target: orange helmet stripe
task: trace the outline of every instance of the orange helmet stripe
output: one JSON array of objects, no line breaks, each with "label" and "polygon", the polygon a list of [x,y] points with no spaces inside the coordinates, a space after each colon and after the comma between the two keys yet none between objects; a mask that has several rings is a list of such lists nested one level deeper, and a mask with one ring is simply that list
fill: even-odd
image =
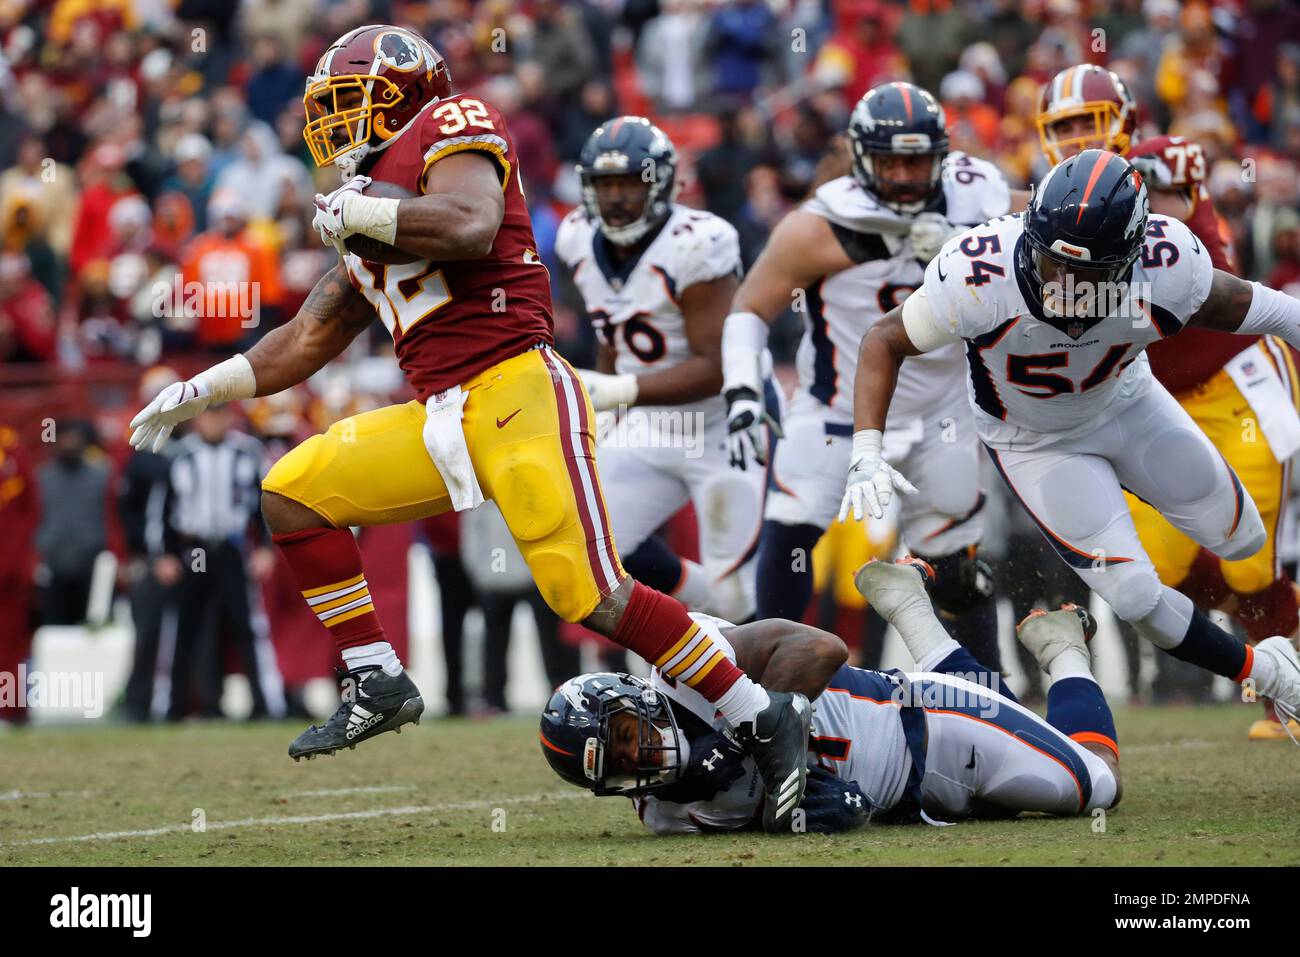
[{"label": "orange helmet stripe", "polygon": [[1080,222],[1084,210],[1088,205],[1091,194],[1101,174],[1115,154],[1105,153],[1104,159],[1100,159],[1094,164],[1079,207],[1076,223]]},{"label": "orange helmet stripe", "polygon": [[555,745],[546,739],[544,735],[539,729],[539,738],[542,744],[547,748],[560,754],[567,756],[574,756],[573,754]]}]

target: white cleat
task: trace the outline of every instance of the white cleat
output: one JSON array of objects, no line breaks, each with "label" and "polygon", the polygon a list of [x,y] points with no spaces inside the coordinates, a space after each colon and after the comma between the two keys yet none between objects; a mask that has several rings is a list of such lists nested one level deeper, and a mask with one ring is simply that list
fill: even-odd
[{"label": "white cleat", "polygon": [[1290,734],[1290,723],[1300,717],[1300,658],[1290,640],[1279,635],[1264,640],[1255,645],[1253,654],[1266,656],[1274,662],[1273,673],[1267,681],[1260,682],[1254,689],[1258,696],[1271,698],[1283,728]]},{"label": "white cleat", "polygon": [[1049,612],[1035,609],[1017,627],[1017,638],[1033,654],[1041,669],[1046,672],[1052,661],[1068,648],[1075,648],[1090,662],[1088,643],[1095,634],[1096,626],[1089,613],[1077,605],[1065,604],[1060,610]]},{"label": "white cleat", "polygon": [[934,581],[934,572],[927,562],[910,556],[891,562],[872,559],[858,570],[854,578],[855,587],[883,619],[893,623],[900,611],[918,603],[931,608],[926,586]]}]

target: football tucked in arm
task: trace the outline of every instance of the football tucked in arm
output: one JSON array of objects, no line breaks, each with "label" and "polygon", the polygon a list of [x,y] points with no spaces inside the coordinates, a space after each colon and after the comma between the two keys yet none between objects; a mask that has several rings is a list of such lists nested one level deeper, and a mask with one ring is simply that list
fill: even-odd
[{"label": "football tucked in arm", "polygon": [[[368,261],[385,264],[404,264],[416,261],[419,257],[368,236],[355,234],[344,240],[348,251]],[[402,199],[413,197],[418,194],[398,185],[388,182],[376,180],[363,190],[363,195],[370,197]]]}]

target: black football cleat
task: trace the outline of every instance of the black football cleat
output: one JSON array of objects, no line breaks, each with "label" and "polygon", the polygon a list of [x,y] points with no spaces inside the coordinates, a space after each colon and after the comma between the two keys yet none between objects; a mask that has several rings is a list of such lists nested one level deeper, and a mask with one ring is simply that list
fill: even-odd
[{"label": "black football cleat", "polygon": [[806,785],[808,744],[811,728],[812,706],[804,694],[768,691],[770,702],[768,707],[758,714],[754,722],[742,726],[737,731],[738,740],[754,760],[764,783],[766,797],[763,809],[763,829],[769,833],[791,832],[794,813],[803,798]]},{"label": "black football cleat", "polygon": [[400,731],[401,725],[418,722],[425,707],[417,687],[405,672],[392,677],[378,667],[351,672],[349,676],[356,684],[345,694],[343,703],[322,726],[311,726],[296,738],[289,747],[288,754],[296,761],[304,757],[310,760],[320,754],[329,755],[344,747],[353,748],[362,741],[388,731]]}]

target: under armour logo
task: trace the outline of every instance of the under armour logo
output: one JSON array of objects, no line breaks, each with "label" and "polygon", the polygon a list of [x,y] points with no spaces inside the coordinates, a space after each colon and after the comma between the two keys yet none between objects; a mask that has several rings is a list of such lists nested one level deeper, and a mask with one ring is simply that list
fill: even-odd
[{"label": "under armour logo", "polygon": [[710,757],[702,762],[705,768],[710,772],[712,772],[716,763],[724,758],[724,756],[718,749],[714,748]]},{"label": "under armour logo", "polygon": [[859,808],[862,806],[862,796],[851,792],[844,792],[846,804],[852,807]]}]

